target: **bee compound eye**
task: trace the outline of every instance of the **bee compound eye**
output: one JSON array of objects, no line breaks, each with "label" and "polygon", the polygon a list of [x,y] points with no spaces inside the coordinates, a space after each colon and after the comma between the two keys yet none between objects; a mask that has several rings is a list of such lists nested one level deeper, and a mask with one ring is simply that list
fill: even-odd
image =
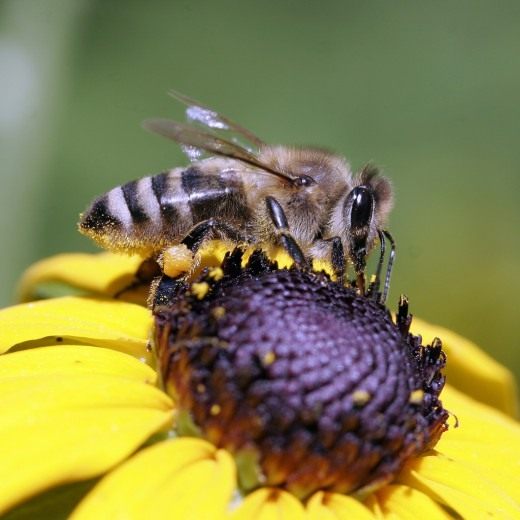
[{"label": "bee compound eye", "polygon": [[371,220],[374,208],[374,197],[370,189],[365,186],[356,186],[350,193],[348,199],[351,199],[351,210],[350,214],[351,226],[354,228],[360,228],[369,225]]}]

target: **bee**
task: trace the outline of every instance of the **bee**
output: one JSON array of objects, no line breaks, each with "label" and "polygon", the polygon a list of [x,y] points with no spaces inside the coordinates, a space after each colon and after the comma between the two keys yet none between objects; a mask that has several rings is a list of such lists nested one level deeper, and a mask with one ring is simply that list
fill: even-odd
[{"label": "bee", "polygon": [[[348,264],[352,265],[356,277],[353,282],[362,294],[369,293],[384,303],[387,295],[395,252],[395,242],[385,227],[393,202],[391,182],[372,165],[368,165],[355,175],[344,158],[320,148],[268,145],[254,134],[223,115],[200,103],[177,92],[171,92],[172,96],[186,106],[187,123],[163,119],[153,119],[143,122],[144,128],[179,143],[191,161],[189,166],[179,167],[123,184],[96,198],[80,217],[79,230],[108,250],[137,254],[150,258],[158,258],[169,248],[184,244],[193,254],[208,239],[222,239],[237,244],[247,244],[264,248],[282,246],[298,266],[305,268],[317,259],[330,261],[337,280],[344,283]],[[370,286],[366,290],[365,273],[367,256],[378,240],[380,244],[380,258]],[[386,271],[384,289],[380,292],[380,278],[385,255],[385,237],[390,241],[391,249]]]}]

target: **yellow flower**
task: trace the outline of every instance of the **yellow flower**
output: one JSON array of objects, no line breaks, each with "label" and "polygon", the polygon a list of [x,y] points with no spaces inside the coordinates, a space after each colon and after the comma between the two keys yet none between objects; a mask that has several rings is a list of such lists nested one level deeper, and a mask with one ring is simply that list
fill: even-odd
[{"label": "yellow flower", "polygon": [[[516,485],[520,468],[520,426],[510,417],[516,410],[514,382],[509,372],[465,339],[443,330],[414,320],[414,333],[422,332],[426,343],[440,336],[448,356],[447,377],[452,386],[446,385],[441,396],[444,407],[457,415],[460,427],[450,426],[433,449],[410,459],[392,482],[363,497],[319,491],[301,501],[285,490],[263,486],[243,497],[238,491],[236,463],[231,453],[197,437],[176,437],[170,433],[176,417],[176,404],[159,387],[150,346],[151,314],[142,304],[146,295],[140,289],[120,294],[134,303],[110,298],[129,285],[140,260],[105,254],[97,255],[64,255],[46,260],[30,268],[21,283],[21,297],[25,303],[0,311],[0,352],[9,352],[0,358],[0,481],[0,511],[26,512],[28,517],[52,517],[57,503],[63,503],[62,516],[73,509],[72,518],[230,518],[237,519],[360,518],[481,518],[487,516],[520,519],[520,486]],[[85,294],[30,302],[36,294],[48,292],[51,284],[70,284]],[[214,263],[221,262],[221,251],[213,249]],[[86,486],[70,484],[86,480]]]}]

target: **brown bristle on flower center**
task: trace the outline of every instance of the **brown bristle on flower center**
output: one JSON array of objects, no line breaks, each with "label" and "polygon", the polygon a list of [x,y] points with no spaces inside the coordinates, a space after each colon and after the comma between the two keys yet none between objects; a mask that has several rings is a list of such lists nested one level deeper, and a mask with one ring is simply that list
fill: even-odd
[{"label": "brown bristle on flower center", "polygon": [[[393,479],[407,459],[433,446],[446,428],[447,413],[437,398],[445,382],[441,371],[446,361],[439,340],[431,346],[422,346],[420,338],[409,334],[410,319],[405,299],[401,301],[396,325],[385,307],[330,280],[326,275],[295,269],[278,269],[259,252],[253,254],[245,268],[241,266],[242,252],[236,249],[222,264],[222,276],[202,275],[194,290],[188,285],[181,288],[174,303],[156,314],[155,342],[165,389],[176,399],[180,415],[187,416],[202,436],[235,454],[243,487],[249,488],[259,484],[285,488],[302,498],[320,488],[345,493],[375,488]],[[199,291],[201,283],[206,284],[204,294]]]}]

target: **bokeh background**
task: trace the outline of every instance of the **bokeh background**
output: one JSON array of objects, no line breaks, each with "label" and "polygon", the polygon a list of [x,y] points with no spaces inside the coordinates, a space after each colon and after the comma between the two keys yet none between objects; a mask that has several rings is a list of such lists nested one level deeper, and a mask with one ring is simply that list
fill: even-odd
[{"label": "bokeh background", "polygon": [[371,160],[382,166],[395,184],[396,204],[390,227],[398,242],[398,256],[390,299],[393,307],[401,291],[409,296],[414,314],[468,336],[520,374],[519,321],[520,257],[520,2],[513,1],[490,2],[474,0],[423,2],[377,0],[369,2],[337,1],[127,0],[1,0],[0,13],[0,305],[12,303],[16,279],[28,265],[41,257],[67,251],[95,251],[94,247],[75,230],[76,219],[92,197],[126,181],[186,162],[176,145],[141,130],[140,122],[149,116],[181,117],[182,110],[165,94],[172,87],[201,100],[249,127],[270,143],[323,145],[346,155],[356,169]]}]

